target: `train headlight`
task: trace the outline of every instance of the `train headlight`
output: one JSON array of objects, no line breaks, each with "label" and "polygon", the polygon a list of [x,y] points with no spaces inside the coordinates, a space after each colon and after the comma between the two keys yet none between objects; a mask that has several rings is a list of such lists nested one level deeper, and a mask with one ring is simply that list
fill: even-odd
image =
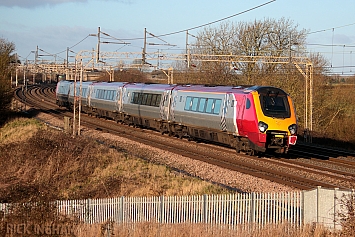
[{"label": "train headlight", "polygon": [[258,124],[259,131],[263,133],[267,130],[268,126],[265,122],[260,121]]},{"label": "train headlight", "polygon": [[288,127],[288,128],[291,134],[291,135],[295,135],[297,132],[297,125],[295,124],[293,124]]}]

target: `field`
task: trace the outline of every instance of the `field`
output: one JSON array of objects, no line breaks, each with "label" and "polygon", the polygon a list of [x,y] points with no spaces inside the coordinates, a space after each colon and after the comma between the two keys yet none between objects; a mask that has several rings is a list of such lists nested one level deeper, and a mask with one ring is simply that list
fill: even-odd
[{"label": "field", "polygon": [[[150,163],[143,158],[150,155],[142,151],[134,155],[130,154],[126,149],[118,144],[113,145],[82,137],[73,138],[60,131],[50,129],[34,119],[19,118],[7,123],[1,130],[0,143],[1,174],[0,179],[0,203],[24,203],[14,208],[12,214],[1,220],[4,237],[9,228],[8,223],[26,223],[30,220],[33,225],[40,225],[44,223],[59,223],[63,225],[74,223],[81,230],[70,236],[102,236],[102,231],[106,224],[98,225],[85,225],[72,218],[57,215],[52,206],[47,204],[51,201],[61,199],[79,199],[130,196],[179,195],[219,194],[231,192],[231,191],[193,177],[171,170],[164,166]],[[302,230],[291,229],[286,225],[274,226],[255,232],[242,231],[243,229],[231,230],[226,227],[212,227],[199,224],[169,225],[161,225],[154,223],[144,223],[133,225],[119,225],[112,223],[111,227],[116,236],[229,236],[233,235],[244,236],[332,236],[329,232],[317,226],[307,226]],[[37,202],[35,207],[26,205],[30,202]]]}]

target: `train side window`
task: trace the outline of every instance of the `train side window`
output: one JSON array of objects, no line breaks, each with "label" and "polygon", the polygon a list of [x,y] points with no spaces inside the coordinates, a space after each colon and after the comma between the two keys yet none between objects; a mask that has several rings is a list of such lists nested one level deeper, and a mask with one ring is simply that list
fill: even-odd
[{"label": "train side window", "polygon": [[192,106],[191,111],[197,111],[197,107],[199,100],[199,98],[195,97],[194,97],[192,101]]},{"label": "train side window", "polygon": [[147,98],[148,94],[144,93],[143,92],[142,99],[142,103],[140,104],[144,105],[147,105]]},{"label": "train side window", "polygon": [[213,114],[219,114],[220,109],[222,100],[220,99],[216,99],[214,105]]},{"label": "train side window", "polygon": [[151,106],[152,96],[152,94],[148,94],[147,97],[146,105]]},{"label": "train side window", "polygon": [[190,109],[192,99],[193,98],[188,96],[186,100],[184,110],[185,110],[189,111]]},{"label": "train side window", "polygon": [[156,94],[152,94],[151,103],[152,106],[156,106],[157,96]]},{"label": "train side window", "polygon": [[213,106],[212,108],[214,100],[215,99],[208,98],[207,100],[206,109],[206,113],[212,113],[212,112]]},{"label": "train side window", "polygon": [[132,98],[132,102],[133,104],[137,104],[138,98],[138,93],[134,92]]},{"label": "train side window", "polygon": [[251,103],[249,98],[247,98],[246,101],[246,109],[249,109],[251,107]]},{"label": "train side window", "polygon": [[198,112],[202,112],[203,113],[204,112],[207,99],[205,98],[200,98],[200,100],[198,108]]},{"label": "train side window", "polygon": [[83,88],[82,91],[82,97],[86,97],[87,92],[87,88]]},{"label": "train side window", "polygon": [[137,104],[142,104],[142,100],[143,94],[142,93],[138,93],[138,99]]},{"label": "train side window", "polygon": [[113,100],[114,92],[115,91],[110,90],[109,93],[110,91],[109,96],[109,100],[113,101],[111,100]]},{"label": "train side window", "polygon": [[157,107],[161,106],[160,105],[162,95],[159,94],[159,96],[158,94],[156,100],[155,105]]}]

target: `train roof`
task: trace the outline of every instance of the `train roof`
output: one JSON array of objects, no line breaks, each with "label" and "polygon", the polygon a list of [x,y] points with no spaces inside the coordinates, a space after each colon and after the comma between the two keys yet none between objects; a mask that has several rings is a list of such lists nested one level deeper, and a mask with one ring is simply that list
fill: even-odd
[{"label": "train roof", "polygon": [[[96,88],[124,87],[129,89],[140,90],[162,91],[175,89],[175,91],[196,92],[223,93],[246,94],[256,91],[260,94],[265,94],[276,93],[279,95],[288,95],[282,89],[270,86],[248,85],[231,86],[219,85],[200,85],[196,84],[188,85],[168,84],[150,83],[141,83],[119,82],[104,82],[88,81],[86,81],[82,84],[85,85],[93,84]],[[59,83],[72,83],[75,81],[64,81],[64,80]]]},{"label": "train roof", "polygon": [[244,94],[248,94],[254,91],[256,91],[260,94],[264,93],[277,92],[281,95],[286,95],[286,93],[281,89],[275,87],[267,86],[250,85],[234,86],[224,86],[198,85],[182,85],[174,87],[174,90],[188,91],[195,92],[200,92],[221,93],[231,93]]},{"label": "train roof", "polygon": [[219,93],[249,93],[250,91],[251,86],[225,86],[215,85],[217,86],[209,85],[180,85],[174,88],[175,90],[186,91],[202,92]]},{"label": "train roof", "polygon": [[143,90],[161,91],[169,90],[173,89],[176,85],[167,84],[149,83],[130,83],[125,85],[125,88],[132,89]]},{"label": "train roof", "polygon": [[97,82],[93,83],[94,87],[97,88],[112,88],[116,89],[120,87],[122,87],[128,83],[126,82]]}]

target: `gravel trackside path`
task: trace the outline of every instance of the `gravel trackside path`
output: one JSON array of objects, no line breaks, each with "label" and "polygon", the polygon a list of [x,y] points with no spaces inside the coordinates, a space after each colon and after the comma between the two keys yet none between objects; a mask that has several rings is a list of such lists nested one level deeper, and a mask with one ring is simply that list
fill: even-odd
[{"label": "gravel trackside path", "polygon": [[[181,171],[200,178],[204,180],[224,185],[232,188],[239,192],[284,192],[295,191],[296,189],[282,185],[273,182],[237,172],[232,171],[182,156],[178,155],[159,149],[155,148],[124,138],[110,134],[89,129],[83,127],[82,134],[84,136],[90,137],[105,142],[106,145],[118,147],[135,156],[149,160],[155,163],[167,165],[168,166]],[[38,113],[37,118],[51,126],[59,128],[63,128],[64,122],[50,115],[43,113]]]}]

